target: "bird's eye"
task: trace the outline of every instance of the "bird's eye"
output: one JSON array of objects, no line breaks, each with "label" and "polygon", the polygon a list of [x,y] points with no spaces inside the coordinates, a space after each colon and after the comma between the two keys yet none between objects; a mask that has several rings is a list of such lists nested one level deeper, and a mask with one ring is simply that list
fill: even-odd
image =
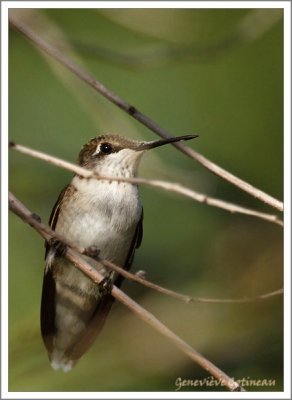
[{"label": "bird's eye", "polygon": [[111,144],[107,143],[102,143],[100,146],[100,152],[107,155],[108,154],[112,153],[113,151],[113,146],[112,148]]}]

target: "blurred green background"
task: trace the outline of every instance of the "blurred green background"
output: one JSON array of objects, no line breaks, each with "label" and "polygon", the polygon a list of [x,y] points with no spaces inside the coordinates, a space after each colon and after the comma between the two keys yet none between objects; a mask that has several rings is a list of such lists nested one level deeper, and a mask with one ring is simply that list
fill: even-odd
[{"label": "blurred green background", "polygon": [[[201,137],[187,144],[233,173],[279,199],[283,198],[283,19],[281,10],[201,9],[49,9],[45,10],[15,10],[17,17],[72,58],[120,96],[149,116],[174,135],[198,133]],[[116,303],[101,334],[93,347],[69,374],[52,371],[40,335],[39,314],[44,258],[43,239],[14,215],[10,214],[9,239],[9,391],[175,391],[175,379],[202,379],[210,376],[121,305]],[[253,296],[282,287],[283,246],[282,227],[253,218],[232,214],[163,191],[141,186],[145,217],[143,242],[136,254],[133,270],[145,269],[150,279],[164,286],[195,296],[223,298]],[[91,138],[102,133],[111,132],[138,139],[153,140],[155,135],[81,82],[64,68],[38,51],[18,32],[9,30],[9,83],[10,139],[74,162],[82,145]],[[124,283],[124,290],[158,317],[169,327],[231,376],[237,379],[273,379],[277,385],[270,387],[246,387],[247,390],[283,390],[283,305],[281,296],[247,304],[184,304],[132,283]],[[144,157],[140,170],[140,176],[180,182],[206,194],[267,212],[275,212],[209,172],[170,146],[156,150]],[[10,151],[10,190],[45,222],[61,189],[70,181],[72,174],[45,163]],[[183,390],[224,390],[205,387],[199,389],[191,387]]]}]

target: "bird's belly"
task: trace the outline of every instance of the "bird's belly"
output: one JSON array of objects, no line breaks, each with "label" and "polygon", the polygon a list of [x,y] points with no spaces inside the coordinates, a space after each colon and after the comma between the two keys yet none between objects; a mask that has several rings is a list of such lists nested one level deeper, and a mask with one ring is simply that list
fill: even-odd
[{"label": "bird's belly", "polygon": [[[56,232],[63,235],[71,241],[82,247],[96,246],[99,251],[99,256],[122,267],[125,265],[129,252],[142,211],[138,195],[137,188],[132,185],[126,184],[123,197],[118,196],[114,186],[119,184],[115,182],[110,185],[111,191],[106,191],[109,195],[105,198],[98,196],[85,196],[81,193],[77,200],[71,202],[64,207],[60,213],[56,228]],[[58,278],[71,287],[78,287],[81,292],[98,296],[98,290],[96,285],[88,278],[75,268],[68,261],[63,259],[58,265]],[[104,275],[109,271],[100,263],[86,256],[86,260],[95,268]]]},{"label": "bird's belly", "polygon": [[136,229],[136,224],[133,224],[126,229],[117,230],[112,224],[110,220],[99,213],[91,213],[90,216],[86,214],[75,216],[74,220],[69,223],[64,223],[63,229],[56,229],[57,232],[66,235],[67,238],[82,247],[96,246],[100,252],[100,256],[114,262],[122,264],[127,254]]},{"label": "bird's belly", "polygon": [[68,204],[64,210],[60,213],[58,223],[56,227],[56,232],[63,235],[75,243],[83,247],[96,246],[100,252],[100,256],[116,263],[123,264],[127,256],[136,228],[141,216],[142,209],[138,198],[132,196],[130,202],[126,195],[124,198],[124,204],[115,204],[114,196],[111,200],[112,205],[104,199],[104,201],[94,199],[90,201],[91,199],[80,201],[76,204]]}]

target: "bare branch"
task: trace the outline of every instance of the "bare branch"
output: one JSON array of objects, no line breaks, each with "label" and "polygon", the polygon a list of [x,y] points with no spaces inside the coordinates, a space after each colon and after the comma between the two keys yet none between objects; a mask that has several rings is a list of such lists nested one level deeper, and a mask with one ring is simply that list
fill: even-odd
[{"label": "bare branch", "polygon": [[[231,391],[246,391],[238,385],[239,384],[232,379],[215,365],[194,349],[163,324],[152,314],[139,305],[114,285],[111,294],[132,311],[144,321],[165,337],[166,337],[190,358],[204,369],[213,375],[216,379],[227,387]],[[13,194],[9,193],[9,206],[10,210],[20,217],[24,221],[29,224],[43,237],[47,240],[51,238],[55,237],[55,232],[37,220],[39,219],[21,203]],[[68,248],[64,256],[85,274],[96,283],[100,283],[104,277],[81,257],[76,251],[69,247]]]},{"label": "bare branch", "polygon": [[[283,294],[283,289],[280,289],[252,297],[222,299],[218,298],[194,297],[189,295],[185,295],[163,287],[137,275],[125,270],[119,266],[111,262],[100,257],[98,257],[98,261],[108,268],[118,273],[127,279],[134,281],[160,293],[167,295],[187,303],[195,302],[208,303],[248,303],[260,300],[264,300],[274,296]],[[18,202],[16,198],[10,193],[9,195],[11,202],[11,207],[16,204],[16,207],[12,211],[26,222],[39,231],[46,240],[50,239],[52,234],[52,230],[40,222],[36,214],[28,214],[26,209],[21,202]],[[86,249],[67,240],[67,238],[55,232],[53,232],[55,238],[61,241],[74,250],[81,254],[87,254]]]},{"label": "bare branch", "polygon": [[42,160],[75,173],[85,178],[93,178],[101,180],[112,180],[132,183],[137,184],[143,184],[149,186],[156,187],[188,197],[200,203],[203,203],[208,205],[226,210],[232,213],[239,213],[259,218],[283,226],[283,221],[277,217],[279,216],[260,212],[218,199],[210,197],[204,194],[199,193],[178,183],[174,183],[157,180],[151,180],[143,178],[121,178],[105,176],[101,176],[91,171],[77,165],[47,154],[43,152],[37,151],[22,145],[10,142],[10,147],[19,152]]},{"label": "bare branch", "polygon": [[185,302],[186,303],[196,302],[205,303],[230,304],[235,303],[240,303],[240,304],[253,302],[261,300],[265,300],[275,296],[282,295],[283,293],[283,288],[278,289],[270,292],[255,296],[251,297],[233,298],[225,299],[216,298],[196,297],[185,295],[158,285],[144,278],[142,278],[136,274],[133,274],[114,264],[108,261],[109,260],[99,259],[100,262],[107,267],[117,272],[127,279],[134,281],[152,289],[158,292],[172,297]]},{"label": "bare branch", "polygon": [[275,296],[281,295],[284,293],[283,288],[281,288],[276,290],[251,297],[233,298],[225,298],[227,299],[219,298],[214,298],[196,297],[192,297],[190,301],[206,303],[229,304],[233,304],[237,303],[240,304],[249,303],[262,300],[265,300]]},{"label": "bare branch", "polygon": [[[10,15],[10,24],[32,41],[35,45],[64,66],[110,101],[157,134],[162,137],[166,138],[171,136],[168,132],[147,116],[139,111],[133,106],[128,103],[111,91],[91,75],[75,64],[60,51],[56,48],[48,43],[15,16]],[[181,143],[173,143],[174,146],[186,155],[198,162],[210,171],[261,201],[283,212],[283,202],[278,200],[227,171],[217,165],[199,153]]]}]

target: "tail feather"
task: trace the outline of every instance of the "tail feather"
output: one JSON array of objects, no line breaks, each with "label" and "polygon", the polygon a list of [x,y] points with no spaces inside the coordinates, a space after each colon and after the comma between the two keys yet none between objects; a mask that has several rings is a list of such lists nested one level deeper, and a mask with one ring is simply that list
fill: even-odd
[{"label": "tail feather", "polygon": [[54,370],[57,370],[61,369],[65,372],[69,372],[74,366],[75,364],[76,363],[72,360],[67,359],[63,352],[58,351],[54,350],[50,358],[51,365]]},{"label": "tail feather", "polygon": [[[62,369],[65,373],[71,370],[79,359],[89,349],[100,332],[113,303],[114,299],[111,295],[103,295],[98,297],[75,290],[75,288],[65,285],[59,280],[55,280],[49,269],[45,276],[44,286],[46,290],[43,291],[42,311],[42,334],[48,353],[52,368],[56,370]],[[44,294],[48,293],[49,287],[54,289],[49,291],[55,296],[47,298]]]}]

